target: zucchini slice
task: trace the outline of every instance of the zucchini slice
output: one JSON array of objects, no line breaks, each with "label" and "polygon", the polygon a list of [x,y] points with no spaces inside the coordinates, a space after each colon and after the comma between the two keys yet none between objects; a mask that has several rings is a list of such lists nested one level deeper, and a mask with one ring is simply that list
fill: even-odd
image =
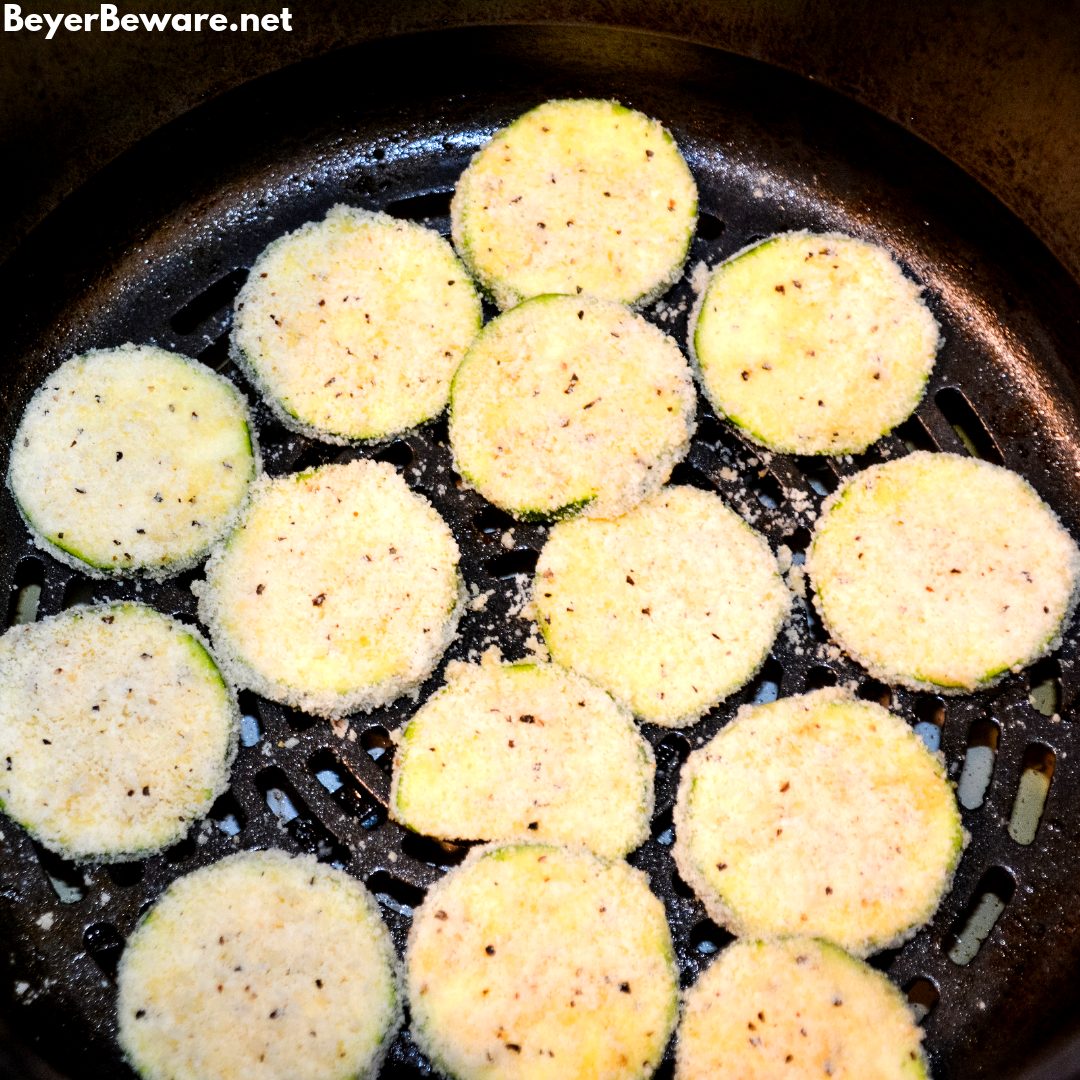
[{"label": "zucchini slice", "polygon": [[250,1077],[285,1080],[374,1080],[402,1016],[396,957],[375,901],[358,881],[309,857],[271,850],[240,853],[180,878],[169,886],[130,937],[118,968],[119,1042],[131,1066],[146,1080],[197,1080]]},{"label": "zucchini slice", "polygon": [[734,255],[714,270],[693,317],[690,336],[703,387],[713,406],[762,446],[782,452],[837,455],[860,451],[909,417],[921,399],[941,341],[939,328],[914,282],[906,278],[887,250],[845,235],[792,232],[774,236]]},{"label": "zucchini slice", "polygon": [[747,682],[761,666],[789,609],[790,597],[768,543],[715,495],[687,486],[666,487],[634,510],[615,520],[581,519],[555,525],[538,561],[533,593],[539,625],[553,660],[591,679],[629,707],[640,719],[666,726],[687,726]]},{"label": "zucchini slice", "polygon": [[165,578],[194,566],[232,525],[260,463],[245,400],[230,382],[196,361],[156,347],[130,344],[70,358],[39,387],[24,413],[13,444],[7,481],[37,544],[58,559],[96,578],[145,570],[150,577]]},{"label": "zucchini slice", "polygon": [[37,622],[12,627],[0,639],[0,806],[46,847],[72,860],[124,861],[148,855],[178,841],[226,788],[237,745],[239,713],[234,693],[226,686],[202,638],[193,630],[140,604],[115,604],[73,608]]},{"label": "zucchini slice", "polygon": [[263,477],[254,485],[251,501],[238,527],[207,561],[205,581],[194,582],[201,620],[208,626],[224,666],[233,681],[264,696],[330,718],[380,706],[414,689],[429,675],[454,635],[461,603],[458,549],[448,526],[425,498],[411,491],[392,466],[366,459],[275,478]]},{"label": "zucchini slice", "polygon": [[311,222],[275,241],[259,256],[235,304],[231,354],[289,428],[330,443],[389,438],[438,415],[446,407],[451,377],[481,323],[481,306],[476,290],[448,242],[432,230],[384,215],[338,205],[331,209],[323,221]]},{"label": "zucchini slice", "polygon": [[589,515],[613,516],[630,508],[665,482],[675,464],[686,455],[694,428],[696,399],[691,372],[676,344],[661,331],[620,304],[585,298],[545,295],[526,302],[489,323],[470,348],[452,383],[450,415],[450,439],[456,467],[463,477],[494,504],[524,520],[556,519],[582,510]]},{"label": "zucchini slice", "polygon": [[817,607],[828,630],[850,655],[883,681],[941,693],[967,692],[989,685],[1056,648],[1076,603],[1080,576],[1080,549],[1050,509],[1022,476],[985,461],[952,454],[919,452],[857,473],[828,499],[818,522],[806,562]]},{"label": "zucchini slice", "polygon": [[903,720],[874,703],[859,700],[844,691],[830,688],[762,705],[746,707],[708,744],[691,754],[682,773],[675,814],[676,840],[673,853],[679,870],[704,903],[712,918],[740,935],[767,936],[802,934],[828,939],[860,957],[901,944],[930,919],[949,886],[965,840],[955,797],[941,764]]},{"label": "zucchini slice", "polygon": [[808,1080],[831,1076],[835,1080],[927,1080],[930,1072],[921,1047],[922,1034],[902,994],[884,975],[832,945],[809,939],[787,938],[773,941],[739,941],[731,944],[685,994],[683,1016],[676,1051],[676,1080],[708,1080],[727,1076],[750,1080]]},{"label": "zucchini slice", "polygon": [[395,762],[390,804],[391,816],[412,830],[445,839],[503,840],[524,839],[583,845],[608,858],[622,856],[645,840],[653,807],[654,758],[649,744],[639,734],[630,715],[601,690],[581,678],[549,664],[501,664],[485,662],[480,665],[454,664],[447,673],[447,685],[430,699],[405,727]]},{"label": "zucchini slice", "polygon": [[576,1080],[649,1077],[658,1065],[678,1015],[678,972],[663,906],[649,890],[646,876],[620,860],[608,862],[587,853],[544,844],[481,848],[430,889],[414,918],[405,961],[414,1038],[440,1071],[459,1080]]},{"label": "zucchini slice", "polygon": [[459,180],[451,206],[453,242],[467,265],[503,311],[532,296],[550,293],[587,294],[643,307],[679,279],[696,224],[698,189],[670,133],[659,122],[610,100],[552,100],[536,107],[500,131],[475,156]]}]

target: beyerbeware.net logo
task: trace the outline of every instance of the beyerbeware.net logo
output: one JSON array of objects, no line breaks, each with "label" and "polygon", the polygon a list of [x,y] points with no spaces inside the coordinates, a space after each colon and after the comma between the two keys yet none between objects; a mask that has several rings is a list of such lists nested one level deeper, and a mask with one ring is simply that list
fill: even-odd
[{"label": "beyerbeware.net logo", "polygon": [[4,31],[9,32],[45,32],[46,39],[51,40],[60,28],[72,32],[98,31],[107,32],[144,30],[154,32],[170,30],[179,32],[214,31],[291,31],[292,15],[288,7],[283,7],[279,13],[259,14],[240,14],[233,20],[221,13],[120,13],[116,4],[102,3],[96,13],[30,13],[23,16],[21,4],[4,4]]}]

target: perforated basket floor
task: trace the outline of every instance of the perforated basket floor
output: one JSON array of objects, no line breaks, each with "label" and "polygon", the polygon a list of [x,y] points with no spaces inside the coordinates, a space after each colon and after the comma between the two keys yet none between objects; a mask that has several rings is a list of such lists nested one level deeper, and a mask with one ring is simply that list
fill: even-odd
[{"label": "perforated basket floor", "polygon": [[[692,452],[672,479],[718,491],[776,546],[804,550],[816,510],[843,475],[916,446],[975,454],[1021,471],[1080,536],[1080,393],[1063,357],[1077,357],[1077,288],[1016,220],[949,164],[886,122],[781,72],[674,41],[582,28],[454,32],[350,50],[250,85],[168,127],[111,168],[57,213],[7,271],[3,284],[14,318],[4,354],[2,465],[20,413],[35,385],[64,358],[85,348],[148,341],[189,354],[239,379],[226,360],[230,305],[252,261],[269,240],[343,201],[448,228],[449,192],[471,154],[497,127],[542,99],[566,95],[613,96],[660,119],[672,130],[699,182],[702,213],[688,264],[714,263],[760,236],[789,228],[838,229],[884,243],[925,288],[946,340],[926,397],[913,419],[861,457],[834,462],[759,453],[702,406]],[[1077,629],[1055,656],[989,692],[949,699],[885,688],[835,651],[803,603],[757,679],[686,734],[645,727],[657,755],[657,807],[651,836],[630,861],[648,872],[670,915],[684,984],[690,984],[727,940],[674,872],[670,811],[682,760],[746,702],[852,680],[863,695],[890,705],[943,751],[951,777],[964,779],[964,822],[971,836],[953,887],[933,921],[901,950],[874,959],[925,1010],[926,1045],[937,1078],[999,1076],[1029,1058],[1057,1024],[1080,953],[1080,783],[1076,769]],[[72,1078],[128,1076],[115,1048],[114,974],[125,936],[168,881],[240,848],[280,846],[339,864],[375,891],[399,949],[424,892],[466,849],[409,836],[386,818],[393,731],[416,707],[409,700],[351,720],[347,731],[244,694],[245,734],[229,792],[184,843],[138,864],[75,867],[43,851],[7,820],[0,821],[0,889],[8,1021],[17,1038]],[[493,642],[510,658],[522,655],[530,625],[516,614],[546,529],[517,524],[453,482],[444,421],[378,449],[329,447],[286,433],[260,404],[254,409],[267,468],[272,474],[359,455],[388,460],[445,515],[461,545],[466,582],[493,594],[483,611],[467,613],[447,660]],[[4,491],[0,573],[9,622],[88,600],[136,597],[193,622],[192,573],[167,584],[94,583],[37,552]],[[684,344],[691,291],[684,280],[646,314]],[[405,1030],[394,1043],[384,1076],[421,1076],[431,1072]],[[1013,813],[1020,790],[1034,814]],[[975,766],[994,764],[985,790]],[[441,665],[421,695],[439,685]]]}]

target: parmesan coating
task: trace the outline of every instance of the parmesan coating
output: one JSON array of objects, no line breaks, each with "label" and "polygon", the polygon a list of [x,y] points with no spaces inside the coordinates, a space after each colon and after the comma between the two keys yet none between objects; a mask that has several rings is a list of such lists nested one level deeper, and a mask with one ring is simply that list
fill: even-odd
[{"label": "parmesan coating", "polygon": [[678,975],[663,906],[649,890],[645,876],[621,861],[607,862],[585,852],[543,845],[518,845],[479,849],[432,888],[415,915],[405,959],[414,1038],[440,1071],[459,1080],[612,1080],[650,1076],[658,1064],[677,1018]]},{"label": "parmesan coating", "polygon": [[885,976],[827,943],[808,939],[789,938],[773,941],[738,941],[729,946],[687,992],[676,1052],[676,1080],[712,1080],[719,1077],[737,1077],[741,1080],[817,1080],[823,1076],[839,1080],[927,1080],[929,1072],[921,1047],[922,1033],[903,997]]},{"label": "parmesan coating", "polygon": [[239,715],[234,693],[227,688],[201,637],[194,631],[140,604],[116,604],[74,608],[36,623],[13,626],[0,639],[0,806],[46,847],[75,860],[121,861],[146,856],[182,838],[193,821],[205,814],[225,788],[236,751]]},{"label": "parmesan coating", "polygon": [[194,582],[201,620],[208,626],[226,671],[235,682],[270,698],[331,718],[380,706],[413,689],[429,675],[454,635],[461,604],[458,548],[447,525],[425,498],[412,492],[390,464],[357,460],[278,478],[261,478],[253,488],[251,503],[237,529],[207,562],[205,582]]},{"label": "parmesan coating", "polygon": [[761,666],[789,609],[790,596],[766,541],[712,493],[677,485],[663,489],[634,510],[613,520],[585,519],[559,523],[552,530],[538,561],[534,590],[539,626],[554,660],[596,682],[644,720],[667,726],[691,725],[717,703],[746,683]]},{"label": "parmesan coating", "polygon": [[167,578],[195,565],[233,524],[260,462],[245,399],[230,382],[200,363],[156,347],[129,345],[90,352],[65,361],[40,387],[26,409],[13,443],[8,480],[17,504],[38,545],[58,559],[94,577],[145,571],[150,577]]},{"label": "parmesan coating", "polygon": [[946,693],[971,691],[990,684],[1056,648],[1075,605],[1080,577],[1080,550],[1054,514],[1022,476],[988,462],[953,454],[920,452],[868,469],[850,478],[825,504],[806,560],[823,624],[846,650],[881,680]]},{"label": "parmesan coating", "polygon": [[451,206],[453,242],[467,265],[503,311],[530,297],[548,293],[588,294],[643,307],[661,294],[680,276],[696,223],[698,189],[672,137],[660,123],[615,102],[585,99],[550,101],[536,107],[499,132],[476,155],[459,180]]},{"label": "parmesan coating", "polygon": [[247,373],[288,427],[330,443],[388,438],[436,416],[446,407],[451,377],[481,324],[481,302],[466,272],[448,243],[432,230],[384,215],[338,205],[321,222],[311,222],[271,243],[256,262],[236,302],[231,352],[234,360]]},{"label": "parmesan coating", "polygon": [[119,1041],[132,1067],[146,1080],[372,1080],[403,1017],[393,947],[374,900],[357,880],[312,858],[273,850],[240,853],[180,878],[165,891],[129,939],[118,969]]},{"label": "parmesan coating", "polygon": [[392,817],[413,830],[446,839],[528,839],[586,846],[602,856],[619,857],[646,840],[653,804],[654,758],[649,744],[640,736],[628,711],[616,705],[608,695],[585,680],[549,664],[499,664],[485,661],[482,665],[453,664],[447,672],[447,685],[430,699],[405,727],[395,760],[390,805]]},{"label": "parmesan coating", "polygon": [[828,939],[859,956],[901,944],[932,916],[951,881],[964,841],[958,806],[942,766],[903,720],[874,703],[858,700],[844,691],[833,688],[745,708],[713,740],[692,754],[682,772],[675,814],[676,841],[673,853],[681,874],[699,895],[713,919],[740,935],[766,936],[801,934]]},{"label": "parmesan coating", "polygon": [[542,296],[527,302],[491,322],[473,344],[454,379],[451,395],[450,438],[457,470],[492,503],[526,520],[557,518],[581,511],[591,516],[612,516],[627,510],[664,484],[675,464],[686,455],[693,430],[696,398],[690,369],[674,341],[626,307],[606,301],[562,296]]},{"label": "parmesan coating", "polygon": [[792,232],[774,236],[734,255],[715,269],[692,317],[690,339],[704,389],[712,404],[757,443],[781,452],[836,455],[860,451],[907,418],[920,402],[941,341],[938,325],[913,283],[883,248],[845,235]]}]

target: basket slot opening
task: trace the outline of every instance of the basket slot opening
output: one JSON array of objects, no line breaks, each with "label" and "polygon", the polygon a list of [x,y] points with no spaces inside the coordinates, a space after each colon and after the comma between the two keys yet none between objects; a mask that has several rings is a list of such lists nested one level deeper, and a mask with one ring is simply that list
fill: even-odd
[{"label": "basket slot opening", "polygon": [[656,771],[656,786],[658,791],[665,790],[668,785],[673,785],[681,765],[688,757],[691,749],[689,739],[682,733],[674,732],[665,735],[655,747]]},{"label": "basket slot opening", "polygon": [[784,669],[780,662],[771,656],[765,662],[757,677],[752,681],[749,687],[749,700],[755,704],[762,704],[776,701],[779,696],[784,676]]},{"label": "basket slot opening", "polygon": [[940,998],[939,990],[931,980],[922,976],[918,976],[910,981],[904,989],[910,1006],[917,1022],[922,1023],[932,1013]]},{"label": "basket slot opening", "polygon": [[672,870],[670,878],[670,884],[672,892],[677,896],[684,899],[691,900],[696,898],[693,890],[690,886],[681,876],[676,870]]},{"label": "basket slot opening", "polygon": [[249,747],[256,745],[262,737],[262,727],[258,715],[258,699],[251,693],[247,691],[241,691],[239,695],[239,708],[241,713],[239,738],[242,746]]},{"label": "basket slot opening", "polygon": [[19,562],[14,576],[9,598],[6,627],[36,622],[44,578],[44,567],[38,559],[27,558]]},{"label": "basket slot opening", "polygon": [[699,210],[696,233],[699,238],[707,242],[718,240],[723,234],[726,228],[726,223],[716,214],[707,210]]},{"label": "basket slot opening", "polygon": [[87,884],[83,873],[77,864],[41,847],[35,843],[34,847],[39,863],[59,901],[66,905],[79,903],[85,897]]},{"label": "basket slot opening", "polygon": [[471,520],[475,533],[485,542],[499,543],[503,535],[513,531],[519,525],[510,515],[494,506],[489,505],[483,507],[473,516]]},{"label": "basket slot opening", "polygon": [[198,353],[196,359],[219,374],[225,374],[231,363],[228,335],[223,334],[215,339],[212,343]]},{"label": "basket slot opening", "polygon": [[944,700],[937,696],[929,696],[917,698],[914,708],[916,720],[914,727],[915,733],[920,737],[931,752],[940,750],[942,729],[945,721],[946,713]]},{"label": "basket slot opening", "polygon": [[134,887],[142,882],[144,874],[144,865],[140,862],[110,863],[106,868],[106,872],[114,884],[122,888]]},{"label": "basket slot opening", "polygon": [[957,788],[957,798],[963,808],[973,810],[982,805],[993,774],[1000,730],[996,723],[988,718],[979,718],[973,722],[969,730],[964,760]]},{"label": "basket slot opening", "polygon": [[173,330],[185,336],[192,334],[214,317],[223,314],[229,308],[247,279],[248,272],[246,268],[240,267],[232,270],[197,295],[171,317],[170,324]]},{"label": "basket slot opening", "polygon": [[107,922],[99,922],[88,926],[83,932],[83,942],[87,951],[107,978],[114,982],[118,963],[125,946],[125,939],[116,926]]},{"label": "basket slot opening", "polygon": [[373,761],[385,772],[389,774],[391,770],[395,744],[386,728],[379,726],[374,726],[364,731],[360,737],[361,746],[369,757]]},{"label": "basket slot opening", "polygon": [[987,870],[980,879],[972,898],[952,931],[946,938],[943,944],[949,959],[958,966],[966,966],[974,960],[1015,893],[1015,881],[1009,871],[998,865]]},{"label": "basket slot opening", "polygon": [[819,643],[826,644],[830,642],[830,638],[820,619],[813,603],[808,600],[801,604],[805,614],[807,628],[813,641]]},{"label": "basket slot opening", "polygon": [[691,930],[690,944],[700,956],[711,956],[719,951],[735,940],[734,935],[716,924],[712,920],[704,919],[696,924]]},{"label": "basket slot opening", "polygon": [[806,560],[806,554],[812,539],[812,535],[806,527],[800,527],[781,539],[780,545],[785,546],[791,551],[791,565],[804,565]]},{"label": "basket slot opening", "polygon": [[407,467],[413,463],[415,456],[413,448],[405,440],[396,440],[386,445],[381,447],[372,454],[373,460],[392,464],[402,469]]},{"label": "basket slot opening", "polygon": [[1028,672],[1029,701],[1033,708],[1044,716],[1050,717],[1060,713],[1061,696],[1060,665],[1056,659],[1050,658],[1041,661]]},{"label": "basket slot opening", "polygon": [[488,561],[486,565],[486,571],[493,578],[503,580],[512,579],[520,575],[532,576],[535,570],[539,555],[537,551],[527,548],[521,548],[508,551],[496,556]]},{"label": "basket slot opening", "polygon": [[64,590],[62,602],[62,608],[65,610],[78,605],[94,603],[96,598],[95,584],[90,578],[76,577],[69,581]]},{"label": "basket slot opening", "polygon": [[246,816],[239,803],[231,792],[226,792],[216,800],[208,816],[220,831],[229,836],[236,836],[240,834],[246,825]]},{"label": "basket slot opening", "polygon": [[652,838],[659,844],[664,847],[670,848],[674,842],[673,808],[670,806],[654,814],[650,831]]},{"label": "basket slot opening", "polygon": [[891,707],[893,697],[891,689],[886,684],[874,679],[868,679],[861,684],[857,691],[857,696],[861,699],[879,704],[886,709]]},{"label": "basket slot opening", "polygon": [[315,855],[319,861],[342,867],[350,858],[348,849],[317,820],[303,800],[289,782],[280,768],[265,769],[256,776],[255,783],[267,806],[303,852]]},{"label": "basket slot opening", "polygon": [[749,490],[764,508],[772,510],[777,509],[785,500],[782,486],[772,474],[767,471],[758,470],[757,472],[752,473],[747,483]]},{"label": "basket slot opening", "polygon": [[1056,760],[1054,752],[1042,744],[1030,744],[1025,751],[1021,772],[1008,826],[1008,834],[1014,842],[1026,846],[1034,841],[1043,813],[1054,773]]},{"label": "basket slot opening", "polygon": [[832,493],[839,486],[839,478],[832,463],[819,457],[807,456],[799,456],[794,459],[795,466],[806,479],[807,483],[814,492],[823,497]]},{"label": "basket slot opening", "polygon": [[995,464],[1004,465],[1004,459],[990,433],[964,394],[954,387],[944,387],[936,393],[934,400],[938,408],[953,429],[968,453],[974,457],[984,459]]},{"label": "basket slot opening", "polygon": [[909,451],[936,451],[940,449],[928,430],[919,418],[913,415],[894,430],[895,434]]},{"label": "basket slot opening", "polygon": [[716,492],[716,487],[702,470],[690,462],[684,459],[673,467],[668,483],[672,485],[683,485],[692,487],[712,493]]},{"label": "basket slot opening", "polygon": [[385,821],[385,814],[381,806],[366,790],[347,766],[338,759],[330,750],[322,749],[308,758],[307,765],[309,771],[347,815],[359,819],[360,826],[366,830],[374,829]]},{"label": "basket slot opening", "polygon": [[399,879],[385,870],[377,870],[366,879],[366,885],[384,907],[398,914],[411,917],[414,909],[422,903],[426,894],[426,890]]},{"label": "basket slot opening", "polygon": [[424,223],[433,223],[441,219],[449,219],[450,205],[453,194],[452,189],[434,191],[406,197],[388,202],[385,206],[385,213],[398,218]]},{"label": "basket slot opening", "polygon": [[473,846],[467,843],[447,841],[410,832],[406,834],[402,841],[401,850],[408,857],[438,869],[447,870],[461,864]]},{"label": "basket slot opening", "polygon": [[806,688],[809,691],[835,686],[838,680],[837,674],[831,669],[822,665],[815,665],[808,669],[805,680]]}]

